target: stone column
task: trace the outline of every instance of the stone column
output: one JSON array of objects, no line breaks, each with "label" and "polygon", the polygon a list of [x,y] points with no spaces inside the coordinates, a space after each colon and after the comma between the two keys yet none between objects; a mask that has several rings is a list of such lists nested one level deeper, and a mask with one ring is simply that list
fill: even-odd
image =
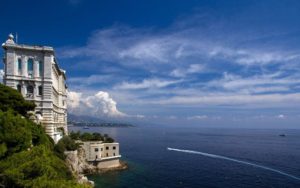
[{"label": "stone column", "polygon": [[35,81],[33,87],[34,87],[33,98],[36,99],[36,97],[38,94],[38,85],[36,83]]},{"label": "stone column", "polygon": [[23,81],[19,84],[21,84],[21,93],[23,96],[24,98],[26,95],[26,86],[24,82]]},{"label": "stone column", "polygon": [[28,75],[27,70],[27,66],[26,57],[24,56],[21,57],[22,63],[22,75],[23,77],[27,77]]}]

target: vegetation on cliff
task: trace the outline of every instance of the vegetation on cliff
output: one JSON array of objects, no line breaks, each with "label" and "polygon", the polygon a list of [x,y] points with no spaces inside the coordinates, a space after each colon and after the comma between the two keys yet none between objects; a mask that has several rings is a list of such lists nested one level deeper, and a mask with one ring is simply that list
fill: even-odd
[{"label": "vegetation on cliff", "polygon": [[58,152],[54,150],[55,146],[52,140],[44,131],[43,127],[32,122],[27,116],[27,111],[30,111],[34,109],[35,105],[24,100],[20,93],[15,90],[0,84],[0,187],[81,187],[90,187],[86,185],[77,184],[72,174],[67,167],[64,161],[59,157]]},{"label": "vegetation on cliff", "polygon": [[65,136],[61,139],[60,139],[58,143],[54,146],[54,150],[57,155],[58,156],[62,159],[66,159],[64,158],[66,157],[64,153],[66,151],[73,151],[78,149],[79,147],[79,146],[73,139],[68,136]]},{"label": "vegetation on cliff", "polygon": [[114,141],[114,139],[110,137],[106,134],[102,135],[101,133],[87,133],[89,132],[82,133],[79,131],[75,132],[71,132],[70,134],[70,137],[74,140],[91,141],[101,141],[105,143],[113,143]]},{"label": "vegetation on cliff", "polygon": [[7,111],[10,109],[21,115],[26,117],[28,111],[34,110],[35,106],[35,104],[31,102],[24,100],[23,96],[20,93],[13,89],[2,84],[0,84],[0,110],[3,111]]}]

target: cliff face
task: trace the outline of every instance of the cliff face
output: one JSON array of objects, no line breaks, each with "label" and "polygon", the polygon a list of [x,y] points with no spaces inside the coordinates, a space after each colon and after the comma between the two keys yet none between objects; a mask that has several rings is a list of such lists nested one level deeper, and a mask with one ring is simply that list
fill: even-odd
[{"label": "cliff face", "polygon": [[80,148],[80,149],[73,151],[65,151],[66,159],[65,158],[67,165],[76,177],[79,184],[80,183],[88,183],[94,185],[94,183],[93,181],[89,181],[85,175],[84,177],[84,173],[88,173],[92,171],[93,171],[94,167],[93,166],[88,164],[85,159],[85,155],[84,150]]},{"label": "cliff face", "polygon": [[77,174],[90,173],[97,169],[96,168],[96,167],[90,164],[86,161],[86,158],[84,150],[81,148],[77,149],[79,150],[71,151],[67,151],[65,152],[66,156],[66,161],[69,167],[72,171],[73,173]]}]

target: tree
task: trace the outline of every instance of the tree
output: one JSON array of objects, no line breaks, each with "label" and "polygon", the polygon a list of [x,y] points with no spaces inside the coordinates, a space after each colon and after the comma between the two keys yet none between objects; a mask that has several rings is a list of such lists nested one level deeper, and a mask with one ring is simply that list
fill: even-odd
[{"label": "tree", "polygon": [[80,139],[80,135],[81,135],[80,131],[74,132],[72,131],[69,135],[71,139],[75,140],[79,140]]},{"label": "tree", "polygon": [[88,133],[83,133],[80,137],[81,140],[84,141],[89,141],[93,140],[93,138],[92,134]]},{"label": "tree", "polygon": [[[77,184],[68,168],[63,160],[58,157],[53,150],[53,141],[44,131],[43,127],[39,126],[27,118],[27,110],[33,110],[35,106],[33,103],[27,102],[24,100],[20,93],[15,90],[0,84],[0,187],[43,187],[52,188],[60,187],[64,188],[73,187],[89,187],[91,186]],[[62,140],[64,148],[71,149],[75,149],[74,141],[70,139],[66,138]]]},{"label": "tree", "polygon": [[34,110],[36,106],[33,102],[31,102],[24,100],[23,96],[16,90],[2,84],[0,84],[0,110],[3,111],[7,111],[10,109],[12,109],[23,116],[27,116],[27,112],[30,111]]},{"label": "tree", "polygon": [[[33,123],[26,119],[21,117],[20,115],[16,115],[10,110],[11,111],[4,112],[0,111],[0,140],[2,147],[2,156],[6,155],[10,155],[14,153],[22,151],[27,149],[31,146],[32,140],[31,125],[29,124]],[[7,149],[4,148],[6,147]]]},{"label": "tree", "polygon": [[59,140],[59,141],[54,147],[54,149],[58,156],[63,159],[65,158],[64,152],[67,151],[73,151],[78,149],[78,144],[72,139],[68,136],[64,136],[63,138]]},{"label": "tree", "polygon": [[108,143],[113,143],[114,141],[114,139],[110,137],[106,134],[104,134],[103,142]]},{"label": "tree", "polygon": [[96,133],[96,132],[92,134],[93,138],[93,140],[98,141],[103,141],[103,138],[101,134],[100,133]]},{"label": "tree", "polygon": [[[6,188],[7,187],[71,187],[87,187],[87,186],[76,184],[71,173],[68,169],[64,161],[60,159],[49,150],[46,146],[43,145],[32,148],[30,151],[23,151],[15,154],[11,156],[4,160],[0,161],[0,173],[1,171],[0,183],[4,184]],[[60,182],[60,184],[57,183]]]},{"label": "tree", "polygon": [[21,151],[29,149],[30,147],[43,144],[50,148],[53,148],[53,144],[51,142],[49,137],[45,133],[43,127],[42,127],[27,119],[18,114],[15,114],[12,110],[8,110],[10,111],[4,112],[0,111],[0,157],[7,156]]}]

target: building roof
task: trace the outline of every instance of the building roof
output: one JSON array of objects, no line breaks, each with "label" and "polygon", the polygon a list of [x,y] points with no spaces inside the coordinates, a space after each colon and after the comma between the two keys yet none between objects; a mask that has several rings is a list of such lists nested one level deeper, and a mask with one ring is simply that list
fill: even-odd
[{"label": "building roof", "polygon": [[32,45],[18,44],[5,42],[5,43],[2,44],[2,47],[5,49],[11,48],[23,50],[41,51],[48,52],[53,52],[54,54],[54,49],[52,47],[46,46]]}]

